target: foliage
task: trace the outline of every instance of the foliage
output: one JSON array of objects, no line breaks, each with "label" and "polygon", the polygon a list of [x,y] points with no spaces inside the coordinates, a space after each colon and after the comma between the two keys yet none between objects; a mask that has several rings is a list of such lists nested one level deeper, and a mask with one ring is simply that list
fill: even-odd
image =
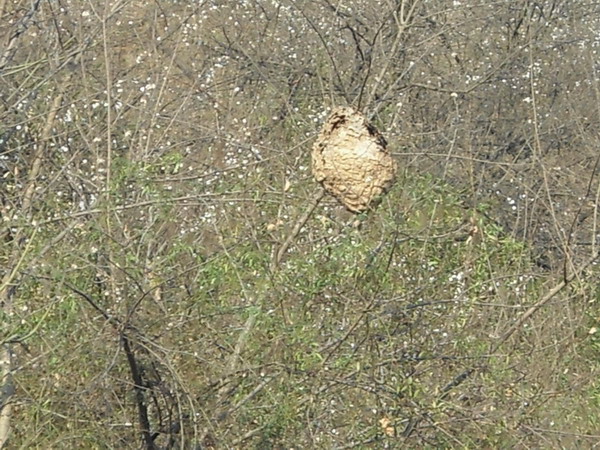
[{"label": "foliage", "polygon": [[[11,420],[7,448],[436,448],[589,447],[598,440],[600,322],[597,277],[598,178],[597,4],[590,1],[453,2],[409,0],[382,2],[281,1],[199,2],[116,0],[100,4],[68,0],[61,2],[0,2],[0,33],[7,45],[0,53],[0,231],[1,407]],[[354,216],[329,197],[322,198],[310,172],[310,147],[329,111],[339,105],[357,107],[382,131],[400,168],[398,181],[376,209]]]}]

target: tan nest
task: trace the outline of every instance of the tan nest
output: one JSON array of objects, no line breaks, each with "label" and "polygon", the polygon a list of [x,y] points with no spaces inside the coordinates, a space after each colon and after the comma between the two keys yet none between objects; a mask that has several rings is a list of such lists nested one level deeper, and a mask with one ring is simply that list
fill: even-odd
[{"label": "tan nest", "polygon": [[326,191],[335,197],[350,211],[360,213],[373,207],[377,202],[392,186],[395,178],[397,166],[387,149],[387,142],[374,126],[370,124],[362,114],[349,107],[337,107],[324,124],[319,136],[313,147],[312,154],[312,169],[315,179],[322,184]]}]

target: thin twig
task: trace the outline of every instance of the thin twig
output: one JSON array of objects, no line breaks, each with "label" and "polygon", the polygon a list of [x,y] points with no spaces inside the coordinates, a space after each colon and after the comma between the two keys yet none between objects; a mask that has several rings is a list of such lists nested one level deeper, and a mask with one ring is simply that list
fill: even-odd
[{"label": "thin twig", "polygon": [[584,270],[596,261],[600,257],[600,252],[597,252],[577,269],[567,276],[557,285],[549,291],[535,304],[522,314],[512,326],[502,334],[498,341],[490,348],[490,353],[496,352],[516,330],[518,330],[523,324],[526,321],[542,307],[546,304],[571,282],[582,274]]},{"label": "thin twig", "polygon": [[[35,195],[41,173],[43,159],[46,155],[47,146],[50,139],[57,114],[62,104],[63,95],[62,91],[54,98],[43,128],[40,141],[37,146],[33,156],[28,176],[27,182],[24,186],[20,208],[23,216],[28,222],[33,223],[32,217],[34,209]],[[15,281],[21,273],[25,258],[30,253],[38,227],[34,228],[33,232],[26,239],[24,227],[19,227],[14,238],[15,245],[11,252],[9,260],[13,265],[6,273],[0,281],[0,310],[5,317],[11,317],[13,312],[12,299],[14,292]],[[10,397],[14,391],[14,386],[12,382],[12,348],[6,343],[2,348],[0,358],[0,388],[7,397],[0,405],[0,448],[7,441],[10,430],[10,423],[12,412]],[[63,82],[63,86],[68,83],[69,76]],[[26,242],[25,249],[21,248],[22,242]],[[6,328],[6,324],[1,324]]]},{"label": "thin twig", "polygon": [[[33,22],[33,18],[40,6],[41,0],[37,0],[31,4],[31,8],[17,24],[15,30],[9,39],[9,41],[5,47],[3,55],[0,58],[0,71],[4,69],[17,50],[16,44],[18,38],[24,34]],[[4,11],[4,0],[0,4],[0,18]]]},{"label": "thin twig", "polygon": [[15,387],[12,375],[12,360],[11,347],[7,344],[2,344],[0,347],[0,448],[3,448],[8,439],[10,431],[10,424],[12,413],[12,403],[11,399],[15,392]]},{"label": "thin twig", "polygon": [[[493,354],[498,351],[501,346],[533,315],[575,279],[579,277],[585,269],[595,262],[600,256],[600,252],[596,253],[576,270],[569,275],[553,288],[544,295],[540,300],[521,315],[499,338],[490,348],[488,354]],[[460,385],[476,371],[478,367],[470,367],[462,372],[445,385],[441,392],[440,398],[445,398],[451,390]]]},{"label": "thin twig", "polygon": [[316,208],[326,193],[323,189],[319,189],[316,195],[314,196],[310,205],[303,215],[299,218],[291,232],[283,243],[275,253],[271,262],[271,272],[276,271],[280,264],[285,254],[294,240],[298,235],[303,227],[309,219]]},{"label": "thin twig", "polygon": [[[420,0],[415,0],[406,12],[405,10],[406,4],[405,0],[402,0],[400,4],[400,8],[392,13],[392,15],[396,24],[396,35],[390,51],[378,76],[375,77],[375,82],[366,101],[366,105],[369,107],[375,99],[378,90],[393,61],[395,61],[395,56],[401,41],[407,29],[410,25],[414,17],[417,7],[419,6]],[[374,117],[376,113],[371,113],[368,118],[370,119]]]},{"label": "thin twig", "polygon": [[169,199],[155,199],[117,206],[112,207],[108,206],[104,208],[94,208],[72,213],[59,217],[50,218],[44,221],[40,221],[37,225],[41,226],[56,222],[63,221],[79,217],[103,213],[114,213],[147,206],[158,205],[162,205],[189,201],[210,198],[224,202],[229,201],[241,201],[256,202],[256,199],[250,198],[228,198],[224,195],[231,194],[239,194],[244,193],[241,191],[233,191],[235,192],[217,193],[210,193],[182,196]]}]

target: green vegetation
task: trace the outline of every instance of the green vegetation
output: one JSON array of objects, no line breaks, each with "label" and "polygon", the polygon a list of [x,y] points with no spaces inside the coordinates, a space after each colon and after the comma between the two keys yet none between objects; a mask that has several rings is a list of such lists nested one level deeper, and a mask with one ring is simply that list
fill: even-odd
[{"label": "green vegetation", "polygon": [[[0,53],[0,276],[0,441],[8,448],[251,448],[590,448],[600,439],[600,325],[597,250],[598,82],[594,66],[597,38],[594,1],[518,2],[505,5],[466,0],[450,10],[444,1],[352,2],[334,5],[329,2],[163,2],[117,1],[100,6],[67,0],[61,10],[51,2],[0,2],[0,33],[9,44]],[[369,116],[385,136],[401,170],[396,183],[375,210],[355,217],[329,197],[322,198],[310,172],[310,145],[332,106],[351,104]]]}]

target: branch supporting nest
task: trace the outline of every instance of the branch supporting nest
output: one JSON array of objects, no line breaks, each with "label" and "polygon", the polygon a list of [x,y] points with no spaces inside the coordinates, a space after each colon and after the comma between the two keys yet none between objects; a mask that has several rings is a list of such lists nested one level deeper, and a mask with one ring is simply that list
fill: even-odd
[{"label": "branch supporting nest", "polygon": [[325,195],[324,189],[320,189],[313,198],[310,205],[301,217],[296,222],[291,232],[282,244],[274,253],[272,259],[270,268],[271,272],[275,272],[279,267],[283,257],[299,234],[302,228],[307,222]]}]

